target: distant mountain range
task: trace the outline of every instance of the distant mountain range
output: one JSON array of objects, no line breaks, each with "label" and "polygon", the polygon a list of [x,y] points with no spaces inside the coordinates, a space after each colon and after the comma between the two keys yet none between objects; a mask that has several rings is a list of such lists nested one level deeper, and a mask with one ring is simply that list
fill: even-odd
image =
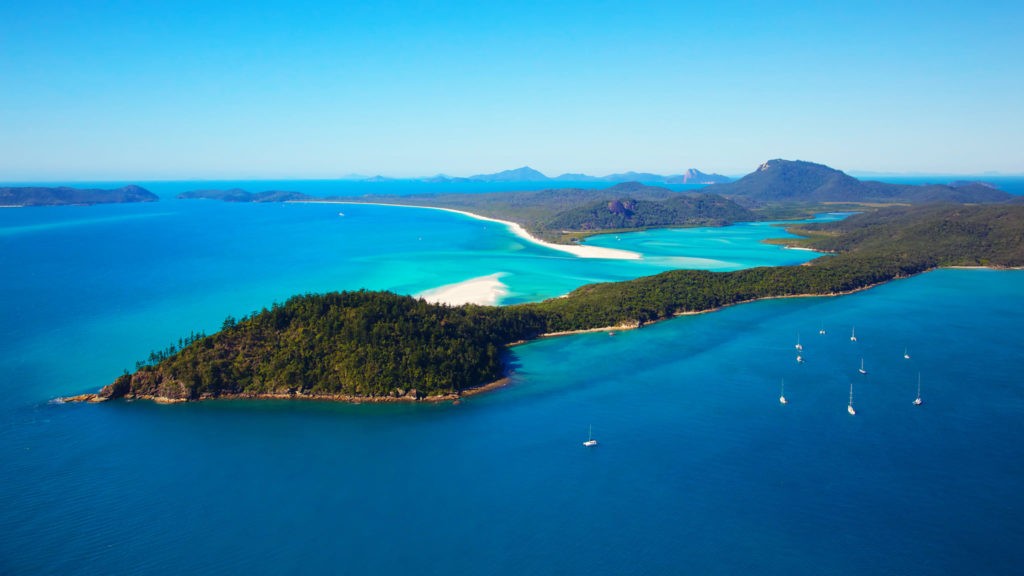
[{"label": "distant mountain range", "polygon": [[955,182],[948,185],[930,184],[921,185],[893,184],[874,181],[862,181],[827,166],[810,162],[775,159],[764,163],[755,171],[734,182],[714,185],[714,193],[749,202],[865,202],[891,203],[898,202],[911,203],[942,202],[973,203],[1002,202],[1014,199],[1012,195],[984,182]]},{"label": "distant mountain range", "polygon": [[[681,174],[667,175],[633,172],[617,173],[604,176],[595,176],[579,173],[568,173],[555,177],[550,177],[528,166],[489,174],[480,174],[468,177],[455,177],[442,174],[420,180],[433,183],[460,182],[605,182],[614,183],[632,181],[639,181],[647,183],[676,184],[713,184],[731,182],[730,178],[717,174],[707,174],[692,168]],[[387,181],[392,179],[381,176],[360,179],[369,182]]]}]

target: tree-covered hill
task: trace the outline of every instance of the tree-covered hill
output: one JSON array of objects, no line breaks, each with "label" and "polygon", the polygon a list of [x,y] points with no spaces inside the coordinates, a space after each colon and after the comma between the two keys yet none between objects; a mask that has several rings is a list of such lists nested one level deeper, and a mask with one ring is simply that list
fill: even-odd
[{"label": "tree-covered hill", "polygon": [[173,348],[152,356],[152,364],[119,378],[101,391],[98,398],[141,397],[187,400],[233,395],[306,396],[349,399],[392,397],[452,397],[503,376],[505,367],[503,346],[546,333],[644,323],[766,297],[839,294],[943,266],[963,265],[1024,266],[1024,205],[963,206],[941,205],[886,208],[838,222],[803,225],[792,229],[809,235],[804,244],[834,252],[801,266],[755,268],[731,272],[678,270],[625,282],[585,285],[562,298],[507,307],[433,305],[411,297],[382,292],[356,292],[298,296],[236,322],[229,318],[220,334],[186,340],[180,350]]},{"label": "tree-covered hill", "polygon": [[1011,199],[1013,195],[979,183],[959,183],[955,186],[933,184],[919,185],[894,184],[872,181],[862,181],[827,166],[810,162],[775,159],[764,163],[755,171],[734,182],[715,185],[707,190],[729,197],[759,202],[844,202],[905,203],[949,202],[970,203],[1003,202]]},{"label": "tree-covered hill", "polygon": [[298,296],[239,321],[227,320],[221,333],[192,340],[184,348],[154,355],[155,365],[141,366],[133,375],[124,375],[102,392],[112,398],[126,395],[177,400],[192,400],[229,395],[301,395],[366,397],[448,395],[501,378],[505,367],[503,347],[510,342],[537,337],[545,328],[540,316],[526,309],[472,306],[450,307],[387,292],[362,291]]},{"label": "tree-covered hill", "polygon": [[595,202],[576,208],[562,211],[543,223],[547,230],[560,230],[583,231],[688,225],[720,226],[739,221],[750,221],[757,218],[751,211],[718,195],[704,194],[687,194],[669,197],[661,201],[626,198]]}]

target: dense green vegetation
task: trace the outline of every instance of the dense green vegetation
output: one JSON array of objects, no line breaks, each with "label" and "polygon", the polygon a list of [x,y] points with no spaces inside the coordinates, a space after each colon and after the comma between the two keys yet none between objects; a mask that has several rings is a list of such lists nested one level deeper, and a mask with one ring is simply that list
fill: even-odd
[{"label": "dense green vegetation", "polygon": [[562,211],[542,223],[547,230],[587,231],[687,225],[720,226],[734,222],[755,220],[755,214],[733,202],[716,195],[703,194],[697,195],[686,194],[668,198],[662,201],[640,200],[629,198],[595,202],[578,208]]},{"label": "dense green vegetation", "polygon": [[126,374],[100,392],[102,397],[145,396],[175,399],[196,399],[230,394],[371,397],[452,396],[500,377],[505,372],[504,345],[558,331],[593,329],[625,324],[640,325],[682,313],[702,311],[759,298],[809,294],[839,294],[942,266],[967,265],[1024,266],[1024,205],[931,205],[912,207],[893,207],[854,216],[839,222],[801,225],[792,230],[809,235],[802,243],[834,253],[800,266],[757,268],[725,273],[679,270],[625,282],[587,285],[562,298],[508,307],[443,306],[385,292],[355,292],[300,296],[238,321],[228,318],[221,333],[184,343],[182,349],[152,355],[153,365],[142,366],[135,374]]},{"label": "dense green vegetation", "polygon": [[159,200],[157,196],[144,188],[133,185],[129,185],[120,188],[108,190],[102,189],[84,189],[68,187],[0,187],[0,206],[40,206],[63,205],[83,205],[111,203],[155,202]]},{"label": "dense green vegetation", "polygon": [[993,265],[1019,267],[1024,265],[1024,257],[1021,252],[1022,233],[1021,206],[991,205],[969,206],[950,204],[940,204],[915,207],[898,206],[874,212],[855,215],[847,219],[827,225],[807,224],[791,227],[790,231],[811,237],[806,242],[810,247],[825,251],[855,254],[877,254],[928,262],[932,266],[964,266]]},{"label": "dense green vegetation", "polygon": [[426,303],[421,300],[391,293],[359,291],[294,297],[287,302],[238,321],[228,320],[222,332],[196,340],[168,358],[155,353],[156,366],[142,366],[135,374],[123,376],[103,392],[114,397],[127,394],[175,399],[196,399],[226,395],[295,394],[362,397],[448,395],[500,378],[505,369],[503,347],[511,341],[534,338],[546,328],[539,314],[526,309],[471,306],[451,307]]}]

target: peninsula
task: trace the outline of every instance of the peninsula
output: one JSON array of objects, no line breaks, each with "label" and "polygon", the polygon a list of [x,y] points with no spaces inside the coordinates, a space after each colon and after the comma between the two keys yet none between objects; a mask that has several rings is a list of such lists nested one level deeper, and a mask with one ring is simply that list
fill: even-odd
[{"label": "peninsula", "polygon": [[115,189],[85,189],[69,187],[0,187],[0,206],[15,206],[19,207],[34,206],[85,205],[116,203],[154,202],[159,201],[159,197],[144,188],[134,185],[129,185]]}]

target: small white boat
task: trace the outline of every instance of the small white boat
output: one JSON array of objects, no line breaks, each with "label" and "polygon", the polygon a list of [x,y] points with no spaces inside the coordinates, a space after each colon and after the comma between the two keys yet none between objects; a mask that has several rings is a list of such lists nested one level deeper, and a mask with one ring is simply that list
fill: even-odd
[{"label": "small white boat", "polygon": [[921,396],[920,390],[921,384],[921,376],[919,371],[918,376],[918,383],[917,396],[915,400],[913,401],[913,405],[918,406],[922,405],[923,403]]},{"label": "small white boat", "polygon": [[583,446],[587,447],[591,447],[595,446],[599,443],[592,438],[592,424],[590,430],[588,434],[588,441],[583,442]]},{"label": "small white boat", "polygon": [[825,335],[826,333],[826,331],[823,325],[822,325],[818,332],[820,336],[821,335]]},{"label": "small white boat", "polygon": [[862,357],[860,367],[858,371],[862,374],[867,374],[867,372],[864,366],[864,361]]},{"label": "small white boat", "polygon": [[803,349],[802,344],[801,346],[799,334],[798,332],[797,341],[795,345],[795,349],[798,350],[798,351]]},{"label": "small white boat", "polygon": [[853,384],[851,381],[850,388],[850,392],[848,408],[848,413],[855,416],[856,412],[852,404],[853,394]]},{"label": "small white boat", "polygon": [[339,212],[338,215],[339,217],[343,217],[346,215],[342,212]]},{"label": "small white boat", "polygon": [[905,351],[903,357],[905,359],[910,359],[911,357],[907,348],[905,348]]},{"label": "small white boat", "polygon": [[788,403],[788,402],[784,395],[784,378],[782,381],[779,402],[784,405]]},{"label": "small white boat", "polygon": [[858,341],[857,340],[857,338],[855,334],[855,326],[851,331],[851,335],[850,340],[854,342]]},{"label": "small white boat", "polygon": [[802,355],[798,354],[796,357],[796,362],[799,363],[803,363],[804,361]]}]

